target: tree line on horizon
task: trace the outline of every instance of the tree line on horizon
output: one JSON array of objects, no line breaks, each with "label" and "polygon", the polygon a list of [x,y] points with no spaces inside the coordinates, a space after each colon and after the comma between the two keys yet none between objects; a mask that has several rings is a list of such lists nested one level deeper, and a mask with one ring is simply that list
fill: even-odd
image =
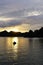
[{"label": "tree line on horizon", "polygon": [[34,32],[31,30],[29,30],[29,32],[22,33],[20,32],[16,32],[12,31],[8,32],[5,30],[1,32],[0,33],[0,37],[31,37],[29,38],[38,37],[43,37],[43,27],[42,27],[38,30],[34,30]]}]

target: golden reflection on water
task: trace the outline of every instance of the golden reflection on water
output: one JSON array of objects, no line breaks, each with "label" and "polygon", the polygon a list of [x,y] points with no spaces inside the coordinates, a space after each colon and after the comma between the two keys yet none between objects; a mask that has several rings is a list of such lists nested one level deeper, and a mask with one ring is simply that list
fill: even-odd
[{"label": "golden reflection on water", "polygon": [[[16,60],[17,60],[18,52],[18,38],[17,37],[9,38],[11,37],[7,38],[6,39],[6,50],[10,50],[6,52],[9,54],[12,53],[13,59]],[[13,43],[15,40],[16,44],[14,45]]]},{"label": "golden reflection on water", "polygon": [[14,47],[13,48],[16,53],[18,50],[18,38],[16,37],[15,36],[12,40],[13,43],[15,40],[16,44],[12,46]]},{"label": "golden reflection on water", "polygon": [[7,49],[11,49],[12,47],[12,39],[11,38],[7,38],[6,41],[6,47]]},{"label": "golden reflection on water", "polygon": [[14,59],[17,60],[18,54],[18,39],[19,38],[15,37],[13,38],[12,39],[12,44],[15,40],[16,44],[14,45],[13,46],[13,47]]},{"label": "golden reflection on water", "polygon": [[15,36],[12,40],[12,42],[16,41],[14,42],[18,43],[18,38],[16,37]]},{"label": "golden reflection on water", "polygon": [[[18,37],[5,37],[5,38],[1,38],[1,40],[0,40],[1,41],[0,44],[2,44],[2,45],[0,45],[1,48],[1,50],[4,50],[5,53],[7,53],[7,57],[16,61],[18,58],[19,55],[22,57],[22,55],[24,56],[25,55],[26,56],[28,54],[28,51],[29,51],[29,40],[25,38],[21,38],[20,37],[18,38]],[[15,45],[13,43],[15,41],[16,43]],[[2,40],[2,41],[1,40]],[[31,41],[31,40],[30,41]]]}]

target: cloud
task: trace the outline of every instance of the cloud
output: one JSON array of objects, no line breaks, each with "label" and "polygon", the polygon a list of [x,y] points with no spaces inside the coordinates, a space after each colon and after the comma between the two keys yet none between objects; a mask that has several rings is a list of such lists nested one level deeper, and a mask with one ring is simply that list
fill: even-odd
[{"label": "cloud", "polygon": [[38,23],[36,24],[41,23],[43,24],[43,0],[0,0],[0,27],[7,26],[11,26],[15,25],[13,26],[18,25],[23,23],[34,24]]},{"label": "cloud", "polygon": [[7,21],[15,19],[17,18],[12,18],[0,17],[0,21],[2,21],[7,22],[5,21],[9,22]]},{"label": "cloud", "polygon": [[36,25],[31,25],[31,28],[30,29],[34,31],[34,30],[38,29],[39,30],[42,26],[43,28],[43,24],[34,24]]}]

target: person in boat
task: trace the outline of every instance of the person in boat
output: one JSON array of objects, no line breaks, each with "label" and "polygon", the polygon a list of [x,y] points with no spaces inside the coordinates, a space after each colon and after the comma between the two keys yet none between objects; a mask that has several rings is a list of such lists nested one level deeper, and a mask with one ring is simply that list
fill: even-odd
[{"label": "person in boat", "polygon": [[14,40],[13,44],[15,45],[16,43]]}]

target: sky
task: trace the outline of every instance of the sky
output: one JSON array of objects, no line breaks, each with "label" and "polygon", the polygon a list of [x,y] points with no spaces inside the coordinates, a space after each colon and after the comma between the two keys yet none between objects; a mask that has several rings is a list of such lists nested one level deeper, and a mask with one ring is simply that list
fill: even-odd
[{"label": "sky", "polygon": [[9,27],[7,29],[10,27],[15,27],[15,29],[18,28],[19,29],[21,25],[21,29],[18,31],[22,30],[26,30],[27,32],[30,28],[31,29],[33,30],[37,28],[38,29],[43,26],[43,0],[0,0],[0,27],[1,29],[0,30],[4,28],[5,30],[6,28],[4,27]]}]

